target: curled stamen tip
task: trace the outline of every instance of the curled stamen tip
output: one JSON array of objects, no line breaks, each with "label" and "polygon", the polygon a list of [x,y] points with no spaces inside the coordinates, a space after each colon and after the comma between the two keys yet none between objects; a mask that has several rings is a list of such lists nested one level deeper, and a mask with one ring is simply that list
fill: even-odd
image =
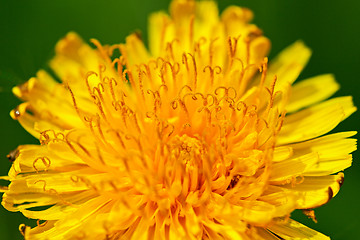
[{"label": "curled stamen tip", "polygon": [[19,230],[22,235],[25,236],[25,232],[27,228],[28,227],[24,224],[20,224],[19,226]]}]

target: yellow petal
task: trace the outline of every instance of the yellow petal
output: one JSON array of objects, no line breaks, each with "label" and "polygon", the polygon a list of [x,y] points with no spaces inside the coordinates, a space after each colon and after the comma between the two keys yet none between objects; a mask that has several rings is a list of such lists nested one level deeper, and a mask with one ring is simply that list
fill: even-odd
[{"label": "yellow petal", "polygon": [[324,74],[304,80],[294,85],[291,90],[291,95],[288,103],[286,107],[287,112],[290,113],[311,105],[326,99],[336,92],[340,88],[339,84],[335,80],[333,74]]},{"label": "yellow petal", "polygon": [[270,178],[271,183],[276,183],[281,182],[292,179],[292,178],[300,175],[307,171],[309,169],[313,167],[318,161],[318,154],[316,153],[310,153],[305,155],[287,160],[279,162],[274,162],[272,166],[272,170]]},{"label": "yellow petal", "polygon": [[[269,190],[276,193],[281,191],[284,195],[284,201],[292,201],[297,209],[304,209],[315,208],[327,203],[329,201],[338,193],[343,182],[344,177],[343,173],[339,173],[336,175],[330,175],[318,177],[305,177],[297,183],[290,183],[285,185],[279,186],[271,186]],[[295,196],[295,200],[291,196]]]},{"label": "yellow petal", "polygon": [[262,238],[258,240],[279,240],[279,238],[274,235],[274,234],[267,230],[263,228],[257,228],[256,231],[257,229],[257,234]]},{"label": "yellow petal", "polygon": [[292,144],[285,146],[293,149],[294,154],[298,155],[302,155],[311,152],[317,152],[320,159],[328,160],[341,158],[346,157],[352,152],[356,150],[356,146],[357,140],[350,138],[356,134],[355,130],[350,132],[343,132],[331,134],[311,140],[299,143]]},{"label": "yellow petal", "polygon": [[277,140],[277,145],[281,145],[289,143],[299,142],[317,137],[330,131],[338,125],[342,121],[350,115],[356,110],[351,97],[339,97],[327,101],[293,114],[286,116]]},{"label": "yellow petal", "polygon": [[169,26],[171,25],[171,20],[168,15],[162,12],[158,12],[150,15],[149,20],[148,30],[149,34],[149,46],[150,52],[152,56],[161,56],[162,52],[165,48],[165,44],[172,41],[174,37],[173,27]]},{"label": "yellow petal", "polygon": [[[88,44],[84,43],[82,39],[74,32],[69,32],[66,36],[57,43],[55,48],[56,56],[51,60],[50,65],[53,69],[58,75],[61,79],[65,79],[71,71],[73,76],[79,76],[79,67],[91,70],[97,70],[100,58],[96,53]],[[76,81],[82,81],[81,78]],[[62,63],[66,65],[63,65],[57,63]]]},{"label": "yellow petal", "polygon": [[290,219],[287,223],[283,224],[277,224],[272,226],[268,228],[269,230],[282,238],[289,240],[330,240],[330,238],[326,236],[295,221]]},{"label": "yellow petal", "polygon": [[147,50],[144,45],[144,44],[137,34],[131,34],[126,38],[126,42],[125,45],[121,45],[124,47],[120,47],[121,53],[125,58],[127,62],[127,67],[129,68],[134,65],[139,65],[142,63],[147,63],[149,59],[149,55]]},{"label": "yellow petal", "polygon": [[[283,91],[297,79],[300,73],[303,69],[307,63],[311,55],[311,50],[307,47],[301,41],[297,41],[282,51],[271,63],[268,69],[267,76],[265,82],[265,86],[270,86],[271,82],[272,82],[275,75],[277,76],[277,81],[275,87],[275,92],[279,91]],[[257,84],[261,81],[259,79],[253,83]]]},{"label": "yellow petal", "polygon": [[277,147],[274,149],[273,158],[273,162],[279,162],[285,160],[289,158],[293,155],[293,148],[288,146],[279,146],[281,147]]},{"label": "yellow petal", "polygon": [[304,176],[323,176],[331,174],[336,173],[350,167],[352,164],[352,156],[350,155],[344,158],[334,160],[319,160],[318,164],[317,164],[312,168],[303,173]]},{"label": "yellow petal", "polygon": [[[287,145],[286,147],[292,149],[294,156],[299,156],[307,154],[311,152],[317,153],[319,157],[318,162],[314,166],[303,173],[304,176],[316,176],[327,175],[335,173],[344,169],[351,165],[352,159],[350,153],[356,150],[356,144],[357,140],[346,138],[352,136],[356,134],[356,132],[345,132],[341,133],[337,133],[321,137],[311,140],[305,142]],[[284,146],[279,148],[286,148]]]}]

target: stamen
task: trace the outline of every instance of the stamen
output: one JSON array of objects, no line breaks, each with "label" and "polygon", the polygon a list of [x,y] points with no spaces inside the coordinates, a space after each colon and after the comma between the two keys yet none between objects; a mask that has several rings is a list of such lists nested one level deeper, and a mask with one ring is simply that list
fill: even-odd
[{"label": "stamen", "polygon": [[191,124],[189,123],[185,123],[184,125],[183,123],[182,130],[183,131],[187,128],[191,128]]},{"label": "stamen", "polygon": [[189,113],[187,108],[184,102],[179,98],[176,99],[171,102],[172,109],[173,107],[174,111],[177,107],[178,106],[177,103],[179,103],[181,107],[185,112],[187,116],[188,119],[189,117]]},{"label": "stamen", "polygon": [[261,76],[261,80],[259,86],[260,90],[262,88],[265,82],[267,71],[268,58],[266,57],[265,57],[263,62],[259,70],[262,74]]},{"label": "stamen", "polygon": [[189,35],[189,40],[190,46],[194,41],[194,29],[195,15],[192,15],[190,18]]},{"label": "stamen", "polygon": [[275,131],[276,134],[280,132],[282,126],[286,115],[286,111],[283,111],[281,114],[279,119],[278,120],[278,121]]},{"label": "stamen", "polygon": [[116,66],[118,76],[121,76],[123,69],[123,59],[121,55],[120,58],[115,58],[112,62],[111,64],[112,68],[115,68],[115,64]]},{"label": "stamen", "polygon": [[73,174],[70,178],[71,181],[75,183],[78,183],[80,179],[79,178],[78,176],[74,175]]},{"label": "stamen", "polygon": [[106,164],[101,153],[100,149],[96,143],[95,144],[97,153],[98,157],[98,158],[103,165],[104,166],[106,166]]},{"label": "stamen", "polygon": [[192,92],[192,88],[188,85],[185,85],[180,89],[178,97],[179,96],[180,98],[182,91],[184,91],[186,89],[187,89],[191,92]]},{"label": "stamen", "polygon": [[[118,101],[116,100],[116,96],[114,90],[114,86],[117,86],[117,82],[114,78],[110,78],[106,77],[104,79],[104,83],[109,85],[110,91],[112,98],[113,102],[114,102]],[[104,90],[103,91],[104,93]]]},{"label": "stamen", "polygon": [[[240,58],[236,57],[234,57],[233,60],[235,60],[239,61],[239,62],[241,66],[241,74],[244,75],[245,73],[246,68],[244,68],[244,64],[242,60]],[[242,78],[239,79],[242,80]]]},{"label": "stamen", "polygon": [[136,88],[136,85],[132,75],[131,71],[130,71],[127,69],[125,69],[122,74],[123,79],[126,79],[127,81],[127,78],[133,88]]},{"label": "stamen", "polygon": [[247,37],[244,39],[244,41],[246,45],[246,64],[249,65],[250,61],[250,48],[251,38]]},{"label": "stamen", "polygon": [[209,47],[209,65],[211,66],[213,65],[214,49],[214,43],[219,39],[218,37],[212,40],[211,41]]},{"label": "stamen", "polygon": [[196,63],[195,58],[191,53],[184,53],[182,58],[182,63],[185,64],[187,70],[189,73],[189,68],[187,56],[185,55],[189,55],[191,57],[193,65],[194,77],[194,89],[196,89],[197,85],[197,67]]},{"label": "stamen", "polygon": [[200,46],[205,44],[207,40],[205,37],[201,37],[196,43],[195,41],[194,52],[197,52],[200,59],[201,59],[201,51]]},{"label": "stamen", "polygon": [[147,76],[151,83],[152,81],[153,83],[151,72],[149,65],[144,64],[143,62],[140,66],[140,67],[144,67],[145,69],[146,70],[142,72]]},{"label": "stamen", "polygon": [[49,222],[46,220],[42,223],[39,222],[42,220],[38,219],[37,222],[37,226],[39,227],[43,227]]},{"label": "stamen", "polygon": [[98,108],[100,112],[100,114],[105,121],[109,124],[110,124],[108,120],[107,119],[106,115],[102,106],[102,104],[100,98],[96,95],[92,95],[92,97],[94,101],[94,103]]},{"label": "stamen", "polygon": [[269,93],[270,97],[269,103],[268,103],[266,111],[268,113],[273,106],[274,101],[275,97],[275,96],[277,93],[274,94],[275,85],[277,80],[277,76],[275,74],[274,77],[270,87],[270,89],[266,87],[267,88],[265,88],[268,93]]},{"label": "stamen", "polygon": [[99,82],[98,87],[93,87],[92,95],[96,95],[97,92],[99,99],[100,97],[101,102],[105,102],[104,101],[102,94],[103,92],[104,94],[104,87],[102,83],[100,83]]},{"label": "stamen", "polygon": [[41,160],[45,167],[44,171],[47,171],[49,168],[51,164],[51,162],[49,158],[47,157],[39,157],[35,159],[33,163],[33,168],[35,169],[37,173],[39,172],[36,166],[36,163],[40,160]]},{"label": "stamen", "polygon": [[18,230],[19,228],[20,233],[25,237],[25,233],[27,228],[29,228],[24,224],[20,224]]},{"label": "stamen", "polygon": [[46,191],[46,181],[44,180],[38,180],[33,183],[36,184],[40,182],[43,183],[43,187],[42,188],[45,193]]},{"label": "stamen", "polygon": [[179,44],[180,43],[179,39],[176,38],[174,39],[170,42],[168,42],[166,47],[165,50],[169,52],[170,58],[173,61],[175,61],[175,57],[173,49],[173,45],[175,42]]},{"label": "stamen", "polygon": [[243,114],[244,116],[247,111],[247,106],[243,101],[239,101],[237,104],[236,109],[239,111],[243,110],[242,111],[242,116]]},{"label": "stamen", "polygon": [[171,127],[170,133],[168,135],[169,138],[173,133],[175,130],[175,129],[174,125],[167,122],[162,122],[158,124],[158,134],[160,138],[162,138],[166,129],[170,127],[169,126]]},{"label": "stamen", "polygon": [[104,82],[103,76],[103,72],[104,74],[106,70],[106,66],[103,64],[99,64],[99,78],[101,82]]},{"label": "stamen", "polygon": [[[208,105],[210,107],[214,105],[217,105],[218,103],[217,98],[212,94],[207,94],[206,98],[204,100],[204,105]],[[208,99],[208,98],[211,97],[212,101],[210,105]]]},{"label": "stamen", "polygon": [[131,116],[133,116],[133,119],[136,127],[139,133],[141,133],[141,129],[139,124],[135,113]]},{"label": "stamen", "polygon": [[71,96],[74,108],[76,111],[79,117],[82,118],[81,113],[80,115],[80,111],[77,105],[75,97],[69,85],[68,84],[67,82],[66,84],[66,88],[68,89]]},{"label": "stamen", "polygon": [[160,108],[162,103],[161,98],[159,91],[162,85],[160,86],[158,91],[154,92],[152,90],[148,89],[147,92],[148,94],[152,94],[152,95],[154,99],[154,115],[157,111],[159,107]]},{"label": "stamen", "polygon": [[85,77],[85,81],[89,94],[92,95],[91,87],[90,86],[89,81],[89,77],[93,75],[95,75],[97,78],[98,74],[96,72],[90,71],[86,73]]},{"label": "stamen", "polygon": [[139,83],[139,87],[141,94],[142,97],[145,102],[145,97],[142,78],[143,71],[139,71],[138,75]]},{"label": "stamen", "polygon": [[111,61],[109,57],[109,53],[105,51],[103,47],[100,42],[96,39],[90,39],[90,43],[91,41],[96,47],[99,51],[101,56],[102,56],[103,59],[109,62]]},{"label": "stamen", "polygon": [[221,67],[217,66],[216,65],[213,69],[210,65],[208,65],[204,67],[203,72],[205,73],[207,68],[208,70],[209,68],[210,78],[211,86],[213,86],[214,80],[214,73],[219,74],[220,74],[222,70]]},{"label": "stamen", "polygon": [[[228,43],[229,49],[228,47],[229,55],[229,59],[230,65],[229,63],[230,69],[233,63],[233,60],[236,54],[237,47],[238,41],[241,36],[237,36],[239,37],[234,38],[236,37],[228,37]],[[234,40],[234,45],[233,43]]]},{"label": "stamen", "polygon": [[[166,66],[167,64],[170,68],[170,70],[172,74],[173,81],[176,82],[176,76],[179,72],[180,71],[180,67],[179,63],[175,62],[174,64],[169,63],[171,62],[165,61],[162,66],[160,71],[162,75],[166,72]],[[164,82],[163,85],[165,85]]]},{"label": "stamen", "polygon": [[[216,96],[217,95],[220,94],[217,92],[221,89],[225,90],[224,91],[224,95],[217,101],[220,102],[224,99],[229,103],[232,104],[236,103],[235,102],[235,98],[237,97],[237,93],[235,89],[233,87],[229,87],[227,88],[223,86],[219,86],[221,87],[217,87],[214,92]],[[229,96],[229,90],[232,90],[233,96]]]},{"label": "stamen", "polygon": [[122,138],[121,137],[119,132],[114,129],[108,129],[107,132],[111,132],[115,133],[116,136],[119,141],[121,146],[125,149],[125,145]]},{"label": "stamen", "polygon": [[88,150],[83,146],[81,145],[79,141],[81,137],[83,137],[84,136],[79,136],[76,142],[74,141],[69,140],[70,136],[70,134],[74,132],[75,131],[71,131],[67,133],[65,137],[65,140],[68,145],[72,150],[75,153],[80,157],[82,157],[82,155],[76,150],[74,146],[71,142],[75,143],[76,145],[80,147],[85,154],[89,157],[92,157]]},{"label": "stamen", "polygon": [[[56,140],[59,141],[63,141],[65,139],[65,135],[64,134],[60,132],[56,133],[53,129],[49,129],[40,133],[39,142],[40,140],[41,145],[43,145],[47,144],[51,141],[55,142],[54,141]],[[53,134],[53,135],[52,139],[48,133],[50,133],[49,132]]]},{"label": "stamen", "polygon": [[198,110],[199,113],[203,111],[205,111],[207,116],[207,121],[208,125],[211,125],[211,112],[208,107],[204,106],[199,109]]}]

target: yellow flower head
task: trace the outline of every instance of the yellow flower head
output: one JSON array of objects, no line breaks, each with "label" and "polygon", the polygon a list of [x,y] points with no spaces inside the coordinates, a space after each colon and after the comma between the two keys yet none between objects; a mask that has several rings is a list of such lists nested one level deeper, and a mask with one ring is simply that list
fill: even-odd
[{"label": "yellow flower head", "polygon": [[26,239],[145,239],[166,240],[185,239],[325,239],[329,238],[290,219],[291,212],[296,209],[305,209],[305,213],[315,219],[313,209],[326,203],[337,194],[343,181],[343,174],[339,172],[351,165],[351,152],[356,149],[356,140],[350,138],[356,132],[345,132],[323,136],[356,110],[350,97],[339,97],[326,101],[339,87],[331,74],[322,75],[293,84],[310,57],[310,50],[301,42],[294,43],[268,64],[267,55],[270,43],[257,26],[250,24],[252,13],[247,8],[229,7],[219,16],[216,4],[211,1],[174,0],[170,7],[170,16],[162,12],[151,15],[149,27],[149,51],[136,33],[128,36],[125,44],[103,46],[96,40],[91,40],[97,49],[91,48],[74,33],[70,33],[56,45],[56,54],[49,64],[60,82],[43,70],[24,84],[14,88],[13,93],[25,102],[11,112],[11,116],[40,141],[41,145],[23,145],[9,155],[14,162],[6,179],[12,182],[3,189],[3,206],[10,211],[20,211],[28,218],[39,219],[37,227],[19,226]]}]

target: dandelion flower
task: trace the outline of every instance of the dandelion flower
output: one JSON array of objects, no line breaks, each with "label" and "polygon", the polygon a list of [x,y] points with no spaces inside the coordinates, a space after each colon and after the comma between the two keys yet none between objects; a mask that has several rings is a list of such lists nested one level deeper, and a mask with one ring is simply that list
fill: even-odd
[{"label": "dandelion flower", "polygon": [[291,219],[290,214],[296,209],[303,209],[306,214],[315,219],[313,209],[326,203],[337,194],[343,181],[343,173],[339,172],[351,165],[351,154],[356,148],[355,132],[327,133],[356,110],[350,97],[340,97],[327,100],[339,87],[331,74],[322,75],[294,83],[311,55],[310,50],[300,41],[293,44],[268,63],[267,55],[270,43],[257,26],[251,24],[252,12],[247,9],[233,6],[228,8],[219,16],[216,4],[211,1],[196,1],[175,0],[171,3],[169,16],[163,12],[151,14],[149,26],[149,50],[145,46],[137,33],[127,36],[125,43],[109,46],[92,39],[94,49],[81,40],[75,33],[70,33],[56,44],[56,55],[50,62],[50,67],[60,81],[44,70],[40,70],[35,77],[12,90],[24,102],[11,112],[11,116],[40,141],[41,145],[22,145],[8,155],[13,164],[7,176],[1,178],[10,181],[9,187],[2,187],[3,197],[2,204],[8,211],[19,211],[26,217],[39,220],[36,227],[21,225],[20,230],[26,239],[219,239],[330,239],[325,236]]}]

